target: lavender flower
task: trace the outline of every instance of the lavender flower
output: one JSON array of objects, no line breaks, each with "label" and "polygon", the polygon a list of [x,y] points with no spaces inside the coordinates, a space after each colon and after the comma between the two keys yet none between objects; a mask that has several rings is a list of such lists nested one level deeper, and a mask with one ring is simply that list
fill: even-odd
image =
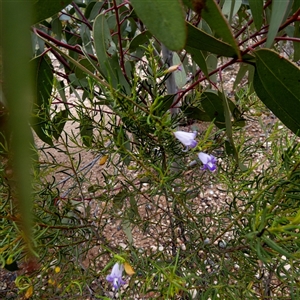
[{"label": "lavender flower", "polygon": [[203,165],[202,170],[208,170],[212,172],[214,172],[215,171],[217,167],[216,165],[217,161],[215,157],[213,155],[205,154],[207,153],[200,152],[198,155],[198,156],[201,161]]},{"label": "lavender flower", "polygon": [[197,143],[197,141],[195,140],[197,133],[195,130],[193,133],[192,133],[181,131],[177,131],[175,132],[174,133],[175,136],[185,147],[186,145],[186,149],[183,151],[187,151],[189,148],[193,148],[196,147]]},{"label": "lavender flower", "polygon": [[113,267],[111,273],[112,274],[107,275],[106,280],[111,283],[112,283],[114,288],[117,289],[122,285],[126,283],[124,282],[126,281],[122,280],[122,275],[124,268],[123,264],[121,264],[117,262]]}]

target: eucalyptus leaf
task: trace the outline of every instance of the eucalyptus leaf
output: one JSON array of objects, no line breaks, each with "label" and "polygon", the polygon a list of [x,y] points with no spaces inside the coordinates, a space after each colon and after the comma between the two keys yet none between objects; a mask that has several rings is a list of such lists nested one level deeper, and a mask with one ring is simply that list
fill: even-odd
[{"label": "eucalyptus leaf", "polygon": [[236,56],[240,58],[241,56],[240,50],[239,50],[236,39],[235,39],[230,26],[222,13],[220,8],[218,4],[214,1],[206,1],[205,9],[203,9],[202,14],[203,19],[207,22],[211,29],[213,29],[218,36],[218,37],[222,38],[222,40],[230,45],[234,50]]},{"label": "eucalyptus leaf", "polygon": [[34,23],[37,23],[46,19],[53,16],[56,13],[62,10],[69,4],[73,1],[71,0],[50,0],[52,1],[46,0],[36,0],[34,4],[34,8],[35,14]]},{"label": "eucalyptus leaf", "polygon": [[187,24],[187,29],[188,31],[186,45],[186,50],[188,51],[192,49],[192,51],[199,50],[209,51],[209,52],[227,57],[237,57],[237,54],[235,49],[230,45],[222,41],[217,39],[194,26],[188,23]]},{"label": "eucalyptus leaf", "polygon": [[44,142],[50,145],[54,145],[53,144],[52,140],[48,133],[51,125],[50,122],[50,99],[52,91],[53,79],[53,67],[50,58],[46,55],[42,55],[33,60],[33,64],[35,65],[35,76],[36,101],[33,105],[31,123],[32,126],[39,138]]},{"label": "eucalyptus leaf", "polygon": [[293,2],[293,0],[288,0],[284,1],[272,1],[272,7],[271,16],[268,33],[267,36],[266,47],[271,47],[276,36],[279,28],[283,21],[286,15],[291,8],[291,6]]},{"label": "eucalyptus leaf", "polygon": [[64,109],[56,113],[52,120],[53,126],[53,136],[57,141],[59,137],[60,137],[63,130],[66,122],[67,120],[68,114],[68,110]]},{"label": "eucalyptus leaf", "polygon": [[263,0],[249,0],[249,4],[253,18],[254,23],[257,30],[260,30],[261,27],[263,22],[263,4],[264,6]]},{"label": "eucalyptus leaf", "polygon": [[181,50],[185,46],[186,36],[186,32],[185,17],[181,1],[177,0],[131,0],[131,4],[139,17],[153,35],[159,40],[169,49],[175,51]]},{"label": "eucalyptus leaf", "polygon": [[271,111],[290,129],[296,134],[300,136],[300,117],[299,119],[300,111],[300,95],[299,91],[300,77],[300,71],[298,67],[275,52],[271,50],[263,49],[255,51],[256,61],[256,69],[253,82],[255,90],[258,96]]},{"label": "eucalyptus leaf", "polygon": [[92,146],[93,138],[93,128],[94,128],[93,124],[93,120],[87,115],[82,115],[80,119],[80,133],[82,140],[83,144],[88,147],[90,147]]},{"label": "eucalyptus leaf", "polygon": [[107,22],[105,15],[99,14],[95,20],[93,28],[93,32],[94,42],[96,53],[100,66],[100,71],[107,82],[111,83],[113,87],[117,89],[121,86],[125,89],[127,93],[130,93],[130,87],[123,74],[116,54],[112,55],[108,55],[108,51],[112,51],[114,42],[113,42]]},{"label": "eucalyptus leaf", "polygon": [[175,51],[173,54],[173,65],[180,65],[180,67],[178,70],[173,73],[175,78],[175,82],[178,89],[182,89],[186,83],[187,82],[187,78],[186,73],[184,67],[181,63],[181,61],[179,56]]}]

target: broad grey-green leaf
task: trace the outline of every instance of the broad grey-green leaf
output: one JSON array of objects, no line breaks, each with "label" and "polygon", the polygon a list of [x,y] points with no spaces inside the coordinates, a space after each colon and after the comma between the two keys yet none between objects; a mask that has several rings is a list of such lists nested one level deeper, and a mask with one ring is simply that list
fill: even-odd
[{"label": "broad grey-green leaf", "polygon": [[254,23],[257,30],[260,30],[261,27],[263,22],[263,0],[249,0],[249,4],[253,18]]},{"label": "broad grey-green leaf", "polygon": [[291,6],[293,2],[293,0],[288,0],[282,1],[278,0],[276,1],[272,1],[272,6],[271,17],[267,36],[266,47],[271,47],[274,40],[277,34],[279,28],[282,23],[283,22],[286,15],[291,8]]},{"label": "broad grey-green leaf", "polygon": [[181,50],[184,47],[186,39],[186,32],[185,17],[181,1],[177,0],[131,0],[131,3],[135,10],[138,16],[146,26],[153,35],[159,40],[169,49],[175,51]]},{"label": "broad grey-green leaf", "polygon": [[253,83],[254,84],[254,88],[258,96],[271,111],[290,129],[296,134],[300,136],[300,92],[300,71],[298,67],[275,52],[267,49],[263,49],[255,51],[256,61],[256,70]]},{"label": "broad grey-green leaf", "polygon": [[36,0],[34,4],[34,10],[35,14],[34,23],[37,23],[46,19],[53,16],[56,13],[60,11],[66,7],[66,6],[72,2],[72,0],[50,0],[52,1],[46,0]]},{"label": "broad grey-green leaf", "polygon": [[216,2],[212,0],[213,1],[206,1],[206,5],[202,12],[202,16],[203,18],[208,24],[223,41],[227,43],[234,49],[235,53],[235,55],[239,57],[239,59],[241,55],[238,46],[237,42],[235,39],[230,26],[221,11],[219,6]]},{"label": "broad grey-green leaf", "polygon": [[217,39],[192,25],[188,23],[187,22],[188,36],[187,34],[186,49],[187,51],[191,49],[194,51],[199,50],[208,51],[215,54],[221,55],[227,57],[237,57],[237,54],[235,49],[230,45]]}]

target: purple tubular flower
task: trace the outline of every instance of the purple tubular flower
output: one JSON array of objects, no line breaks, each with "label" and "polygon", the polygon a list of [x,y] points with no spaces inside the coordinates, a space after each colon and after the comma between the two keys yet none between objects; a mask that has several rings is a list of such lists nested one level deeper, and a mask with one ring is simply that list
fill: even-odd
[{"label": "purple tubular flower", "polygon": [[126,283],[123,279],[122,281],[122,275],[124,268],[123,264],[116,262],[112,269],[111,274],[107,275],[106,280],[112,284],[115,289],[117,289],[122,285]]},{"label": "purple tubular flower", "polygon": [[202,152],[201,151],[198,155],[199,158],[203,164],[202,170],[208,170],[212,172],[214,172],[215,171],[217,167],[216,165],[217,161],[215,157],[212,155],[207,154]]},{"label": "purple tubular flower", "polygon": [[196,147],[197,143],[197,141],[195,140],[197,133],[196,131],[192,132],[192,133],[181,131],[177,131],[175,132],[174,133],[175,137],[186,147],[185,151],[186,151],[190,148],[192,148]]}]

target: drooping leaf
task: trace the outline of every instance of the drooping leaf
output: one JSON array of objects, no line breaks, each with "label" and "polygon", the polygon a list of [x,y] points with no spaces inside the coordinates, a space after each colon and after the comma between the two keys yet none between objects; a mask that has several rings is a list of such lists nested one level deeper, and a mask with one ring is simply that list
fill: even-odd
[{"label": "drooping leaf", "polygon": [[129,243],[132,244],[133,242],[133,237],[132,232],[131,225],[129,221],[130,220],[123,220],[122,223],[122,228],[124,232],[125,233]]},{"label": "drooping leaf", "polygon": [[211,29],[215,31],[215,32],[223,41],[227,43],[234,49],[235,53],[236,56],[240,58],[241,55],[238,46],[237,42],[235,39],[230,26],[222,13],[220,8],[218,4],[213,0],[209,1],[206,1],[206,5],[204,10],[202,11],[202,15],[203,19],[207,22]]},{"label": "drooping leaf", "polygon": [[[217,67],[218,60],[216,55],[214,54],[210,54],[206,57],[206,61],[208,72],[209,73],[215,70]],[[217,75],[218,74],[214,73],[209,78],[211,82],[217,82]]]},{"label": "drooping leaf", "polygon": [[[217,93],[209,91],[207,91],[201,94],[201,104],[205,112],[209,117],[210,118],[209,122],[214,120],[215,125],[221,129],[226,128],[224,111],[224,107],[223,100]],[[241,115],[238,109],[234,103],[231,100],[227,99],[229,107],[230,112],[234,120],[235,121],[231,124],[233,125],[240,126],[244,126],[244,123],[242,121]]]},{"label": "drooping leaf", "polygon": [[53,125],[53,136],[57,141],[59,137],[60,137],[63,130],[66,122],[67,120],[68,114],[68,110],[65,109],[60,111],[53,117],[52,121]]},{"label": "drooping leaf", "polygon": [[115,127],[114,136],[115,143],[119,150],[121,156],[124,162],[127,166],[129,165],[131,161],[130,157],[128,153],[129,152],[131,151],[131,146],[129,138],[124,129],[123,126]]},{"label": "drooping leaf", "polygon": [[80,35],[82,40],[82,44],[87,53],[92,54],[94,53],[93,46],[92,48],[91,32],[89,28],[86,24],[81,24],[80,29]]},{"label": "drooping leaf", "polygon": [[247,64],[240,64],[240,67],[235,80],[233,87],[233,89],[235,89],[244,77],[246,73],[248,70],[249,65]]},{"label": "drooping leaf", "polygon": [[36,99],[36,103],[33,104],[31,123],[32,126],[39,138],[44,142],[50,145],[54,145],[53,144],[51,137],[47,134],[50,128],[50,106],[49,99],[51,95],[52,91],[53,75],[53,68],[49,57],[45,55],[38,57],[32,62],[35,64],[35,79]]},{"label": "drooping leaf", "polygon": [[290,129],[296,134],[300,136],[300,117],[299,119],[300,111],[300,71],[298,67],[275,52],[267,49],[262,49],[255,51],[256,61],[256,69],[253,82],[255,90],[258,96],[271,111]]},{"label": "drooping leaf", "polygon": [[192,58],[199,67],[206,77],[209,77],[209,73],[208,72],[205,58],[203,54],[200,50],[186,46],[185,48],[188,53],[192,55],[191,56]]},{"label": "drooping leaf", "polygon": [[233,16],[237,13],[241,6],[242,2],[242,0],[234,0],[236,1],[229,0],[225,0],[224,5],[223,3],[222,11],[224,15],[226,15],[230,23],[231,23]]},{"label": "drooping leaf", "polygon": [[130,41],[129,49],[131,52],[136,51],[137,48],[146,43],[150,41],[149,40],[152,36],[152,34],[148,31],[144,31],[133,38],[131,42]]},{"label": "drooping leaf", "polygon": [[175,51],[173,54],[173,65],[179,65],[180,67],[181,68],[173,73],[175,78],[175,82],[178,89],[182,89],[185,84],[186,84],[187,80],[187,78],[185,70],[183,65],[181,65],[181,61],[179,56]]},{"label": "drooping leaf", "polygon": [[[294,49],[294,53],[293,60],[296,61],[300,60],[300,42],[294,41],[293,43]],[[299,39],[300,37],[300,24],[299,22],[295,22],[294,25],[294,37]]]},{"label": "drooping leaf", "polygon": [[169,110],[174,100],[175,94],[168,94],[170,95],[166,95],[159,98],[158,101],[157,108],[153,110],[153,114],[156,116],[161,116],[168,110]]},{"label": "drooping leaf", "polygon": [[37,23],[46,19],[53,16],[56,13],[62,10],[69,4],[73,1],[71,0],[54,0],[48,1],[50,0],[36,0],[34,4],[34,10],[35,14],[34,23]]},{"label": "drooping leaf", "polygon": [[[105,17],[103,14],[99,14],[95,20],[93,30],[93,34],[96,53],[100,66],[100,70],[104,78],[115,88],[124,87],[127,92],[130,93],[130,87],[123,74],[115,51],[115,45],[112,39],[108,25]],[[110,56],[108,53],[110,50]]]},{"label": "drooping leaf", "polygon": [[201,50],[205,51],[208,51],[215,54],[221,55],[227,57],[236,57],[237,55],[236,50],[230,45],[217,39],[192,25],[188,23],[187,24],[188,33],[187,38],[186,45],[186,49],[188,52],[191,48],[193,52],[194,51]]},{"label": "drooping leaf", "polygon": [[82,140],[83,144],[88,147],[90,147],[92,146],[93,138],[93,120],[87,115],[82,115],[80,119],[80,133]]},{"label": "drooping leaf", "polygon": [[121,210],[127,197],[127,193],[128,194],[126,190],[124,190],[126,189],[122,190],[116,194],[113,198],[113,208],[117,211]]},{"label": "drooping leaf", "polygon": [[188,106],[183,108],[182,109],[182,110],[184,114],[188,119],[192,119],[201,121],[205,122],[209,122],[211,121],[211,117],[205,112],[199,108],[197,107]]},{"label": "drooping leaf", "polygon": [[175,51],[181,50],[184,47],[186,39],[186,29],[184,12],[182,6],[181,1],[177,0],[132,0],[131,3],[138,16],[146,26],[153,35],[159,40],[169,49]]},{"label": "drooping leaf", "polygon": [[271,16],[268,33],[267,36],[266,47],[269,48],[271,47],[274,40],[277,34],[278,30],[284,19],[289,10],[290,10],[293,3],[293,0],[287,0],[285,1],[272,1],[272,7]]},{"label": "drooping leaf", "polygon": [[249,4],[253,18],[254,23],[257,30],[260,30],[261,27],[263,22],[263,4],[264,6],[263,0],[249,0]]}]

